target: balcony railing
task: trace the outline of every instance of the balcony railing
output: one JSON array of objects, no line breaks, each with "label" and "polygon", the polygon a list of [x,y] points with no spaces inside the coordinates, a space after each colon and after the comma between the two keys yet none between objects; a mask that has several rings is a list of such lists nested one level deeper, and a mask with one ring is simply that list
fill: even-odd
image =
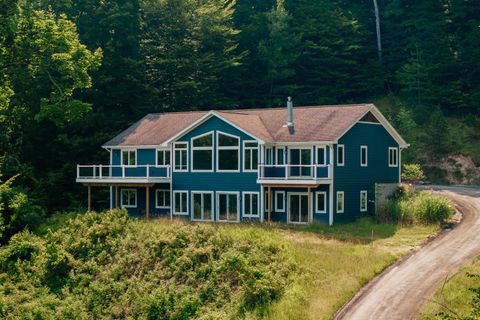
[{"label": "balcony railing", "polygon": [[103,165],[77,165],[77,180],[92,179],[104,180],[111,179],[170,179],[171,175],[171,169],[169,165]]},{"label": "balcony railing", "polygon": [[310,180],[331,179],[331,165],[320,165],[316,164],[310,165],[295,165],[291,164],[281,165],[269,165],[259,164],[259,180]]}]

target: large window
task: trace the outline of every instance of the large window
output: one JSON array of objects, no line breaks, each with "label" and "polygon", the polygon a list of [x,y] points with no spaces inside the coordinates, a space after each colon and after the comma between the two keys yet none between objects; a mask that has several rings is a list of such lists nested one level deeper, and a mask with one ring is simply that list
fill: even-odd
[{"label": "large window", "polygon": [[192,220],[205,221],[213,221],[213,192],[192,192]]},{"label": "large window", "polygon": [[318,191],[320,192],[316,192],[316,213],[322,214],[326,213],[326,208],[327,204],[326,197],[326,192],[322,191]]},{"label": "large window", "polygon": [[218,220],[224,222],[230,222],[239,221],[239,192],[217,192],[217,206]]},{"label": "large window", "polygon": [[366,212],[368,207],[368,196],[367,191],[363,190],[361,191],[360,192],[360,211],[362,212]]},{"label": "large window", "polygon": [[325,165],[326,163],[326,147],[324,146],[318,146],[317,149],[317,164],[320,165]]},{"label": "large window", "polygon": [[344,166],[345,162],[345,149],[344,145],[337,145],[337,166]]},{"label": "large window", "polygon": [[389,163],[389,167],[398,167],[398,148],[393,147],[389,147],[391,148],[388,148],[388,153],[389,157],[388,159]]},{"label": "large window", "polygon": [[166,208],[170,208],[170,191],[168,190],[156,190],[156,208],[161,208],[159,209]]},{"label": "large window", "polygon": [[258,218],[259,216],[259,194],[256,192],[244,192],[243,195],[243,216],[246,217],[254,217]]},{"label": "large window", "polygon": [[336,212],[339,213],[343,213],[344,211],[344,192],[342,191],[337,191],[336,196]]},{"label": "large window", "polygon": [[207,133],[197,137],[192,138],[192,171],[206,171],[210,172],[213,171],[213,133]]},{"label": "large window", "polygon": [[122,165],[136,165],[136,150],[122,150],[121,155],[121,161]]},{"label": "large window", "polygon": [[244,141],[244,165],[243,170],[247,172],[250,171],[257,171],[258,167],[258,143],[256,142]]},{"label": "large window", "polygon": [[124,208],[136,208],[137,206],[137,190],[135,189],[122,189],[121,192],[121,207]]},{"label": "large window", "polygon": [[187,215],[188,213],[188,191],[174,191],[174,209],[173,213],[177,215]]},{"label": "large window", "polygon": [[188,144],[185,142],[176,142],[174,146],[174,167],[175,171],[188,171]]},{"label": "large window", "polygon": [[157,150],[157,155],[156,164],[159,165],[170,165],[170,151],[168,150]]},{"label": "large window", "polygon": [[283,191],[275,191],[275,212],[285,212],[285,192]]},{"label": "large window", "polygon": [[276,164],[279,165],[284,165],[285,163],[285,147],[277,147],[276,152]]},{"label": "large window", "polygon": [[360,146],[360,165],[364,167],[366,167],[368,164],[368,147],[364,145]]},{"label": "large window", "polygon": [[240,148],[240,141],[239,137],[238,137],[224,133],[217,132],[217,171],[222,172],[239,172]]}]

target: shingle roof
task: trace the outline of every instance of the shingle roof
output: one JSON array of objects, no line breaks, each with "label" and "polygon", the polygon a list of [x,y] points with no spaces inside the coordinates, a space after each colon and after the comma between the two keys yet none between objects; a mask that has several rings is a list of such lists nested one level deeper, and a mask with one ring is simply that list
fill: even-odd
[{"label": "shingle roof", "polygon": [[[372,103],[351,105],[319,106],[293,107],[294,133],[290,132],[285,125],[287,121],[287,108],[275,108],[228,110],[218,110],[214,113],[254,136],[266,142],[308,142],[335,141],[373,107]],[[105,144],[104,147],[121,146],[153,146],[160,145],[172,137],[178,134],[209,113],[209,111],[199,111],[197,112],[180,112],[157,114],[149,114]]]}]

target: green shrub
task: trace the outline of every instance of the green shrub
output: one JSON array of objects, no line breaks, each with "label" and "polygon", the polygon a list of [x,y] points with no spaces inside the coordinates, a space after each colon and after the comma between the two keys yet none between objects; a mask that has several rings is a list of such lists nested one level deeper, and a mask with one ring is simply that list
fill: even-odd
[{"label": "green shrub", "polygon": [[422,180],[425,179],[425,175],[420,165],[418,164],[404,164],[403,166],[401,175],[402,181],[412,183],[417,183]]}]

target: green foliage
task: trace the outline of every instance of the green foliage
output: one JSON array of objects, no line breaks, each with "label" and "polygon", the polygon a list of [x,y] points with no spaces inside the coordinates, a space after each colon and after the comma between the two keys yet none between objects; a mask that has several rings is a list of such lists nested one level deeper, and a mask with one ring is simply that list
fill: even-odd
[{"label": "green foliage", "polygon": [[405,163],[407,164],[403,164],[402,172],[401,175],[402,181],[412,183],[417,183],[423,179],[425,178],[424,172],[419,164],[409,164]]},{"label": "green foliage", "polygon": [[216,318],[242,318],[248,313],[263,314],[271,303],[281,297],[289,280],[289,276],[295,267],[288,254],[290,249],[278,235],[249,228],[235,227],[226,229],[208,225],[187,225],[179,223],[161,223],[136,221],[128,218],[125,211],[110,211],[101,213],[89,213],[67,221],[64,227],[39,237],[26,231],[15,235],[7,245],[0,249],[0,314],[5,320],[19,317],[64,318],[136,318],[159,319]]},{"label": "green foliage", "polygon": [[415,224],[440,224],[445,223],[448,219],[452,217],[455,211],[450,201],[443,197],[424,191],[417,191],[403,186],[390,198],[380,205],[376,213],[377,220],[386,223]]}]

